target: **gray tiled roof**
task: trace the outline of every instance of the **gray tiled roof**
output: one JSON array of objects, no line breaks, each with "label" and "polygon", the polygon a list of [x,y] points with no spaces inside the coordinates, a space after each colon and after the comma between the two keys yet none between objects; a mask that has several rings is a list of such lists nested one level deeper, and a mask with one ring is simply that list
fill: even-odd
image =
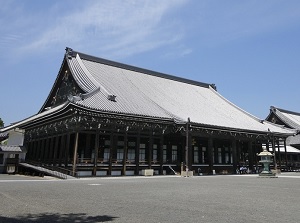
[{"label": "gray tiled roof", "polygon": [[[288,126],[297,130],[300,131],[300,113],[295,112],[286,110],[285,109],[277,108],[273,106],[271,106],[271,111],[284,123]],[[291,136],[287,138],[287,144],[290,145],[299,145],[300,143],[300,136],[299,134],[295,136]]]},{"label": "gray tiled roof", "polygon": [[0,151],[3,152],[26,152],[25,147],[21,146],[14,146],[0,145]]},{"label": "gray tiled roof", "polygon": [[[293,131],[266,121],[262,121],[238,107],[220,95],[216,90],[214,85],[199,82],[139,68],[103,59],[72,51],[72,55],[66,55],[66,59],[72,74],[79,87],[86,93],[80,100],[70,100],[61,105],[46,110],[24,120],[0,130],[1,132],[36,121],[42,120],[53,115],[58,114],[69,106],[75,104],[80,107],[85,108],[99,112],[107,112],[115,114],[138,116],[173,121],[176,123],[186,123],[188,119],[195,125],[204,126],[213,128],[230,129],[241,131],[271,132],[283,134],[292,134]],[[116,96],[116,100],[110,100],[112,95]]]},{"label": "gray tiled roof", "polygon": [[298,130],[300,130],[300,113],[295,112],[282,109],[278,108],[272,106],[271,109],[275,115],[279,118],[285,123],[289,126]]},{"label": "gray tiled roof", "polygon": [[[168,75],[152,73],[145,70],[124,65],[109,63],[100,59],[88,57],[84,54],[74,52],[74,56],[68,59],[69,64],[73,74],[79,82],[78,84],[86,89],[94,89],[100,86],[100,91],[92,96],[80,101],[75,102],[78,105],[92,109],[117,113],[140,115],[173,119],[179,122],[186,122],[189,117],[192,123],[203,125],[216,126],[228,128],[256,131],[289,132],[280,126],[274,125],[265,121],[262,121],[241,109],[221,96],[211,85],[184,80]],[[116,101],[111,101],[107,99],[106,94],[116,95]],[[76,65],[81,65],[80,69],[72,69]],[[91,82],[85,81],[86,78],[91,78]],[[85,85],[83,83],[91,83],[91,86]]]},{"label": "gray tiled roof", "polygon": [[292,136],[287,138],[287,144],[290,145],[300,145],[300,135],[295,135],[297,136]]},{"label": "gray tiled roof", "polygon": [[0,131],[0,138],[4,138],[8,137],[8,133],[7,132],[1,133]]},{"label": "gray tiled roof", "polygon": [[62,110],[66,107],[67,107],[69,103],[67,102],[45,111],[41,113],[34,115],[23,120],[8,126],[4,127],[5,128],[0,129],[0,133],[4,133],[12,129],[17,128],[20,126],[25,125],[23,124],[29,123],[36,120],[42,119],[46,117],[50,116],[61,111]]},{"label": "gray tiled roof", "polygon": [[[296,148],[292,146],[288,145],[286,145],[286,149],[287,153],[291,153],[300,154],[300,150],[299,150]],[[279,149],[280,152],[283,153],[285,152],[285,148],[284,146],[280,146]],[[269,149],[270,152],[273,152],[273,148],[271,146]],[[275,147],[275,151],[277,152],[278,151],[278,147]]]}]

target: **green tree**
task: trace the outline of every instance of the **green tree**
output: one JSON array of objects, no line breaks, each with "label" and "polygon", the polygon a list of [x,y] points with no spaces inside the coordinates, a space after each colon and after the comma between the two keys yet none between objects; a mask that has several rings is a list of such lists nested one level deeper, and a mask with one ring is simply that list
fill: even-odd
[{"label": "green tree", "polygon": [[4,123],[0,117],[0,128],[4,127]]}]

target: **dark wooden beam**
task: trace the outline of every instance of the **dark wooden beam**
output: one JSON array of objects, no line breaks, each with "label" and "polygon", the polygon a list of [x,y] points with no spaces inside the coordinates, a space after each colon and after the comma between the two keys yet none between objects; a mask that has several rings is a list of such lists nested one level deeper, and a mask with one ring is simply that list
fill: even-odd
[{"label": "dark wooden beam", "polygon": [[231,142],[232,151],[233,165],[233,170],[235,174],[237,169],[238,167],[236,166],[238,166],[237,151],[237,143],[236,139],[232,139]]},{"label": "dark wooden beam", "polygon": [[213,155],[214,157],[213,148],[213,139],[214,138],[210,137],[208,139],[208,156],[209,162],[208,160],[209,164],[209,174],[212,174],[213,172]]},{"label": "dark wooden beam", "polygon": [[129,129],[126,129],[124,136],[124,148],[123,159],[122,166],[123,164],[122,169],[122,175],[125,176],[126,174],[126,164],[127,160],[128,146],[128,132],[127,130]]},{"label": "dark wooden beam", "polygon": [[76,132],[75,137],[74,149],[73,158],[73,166],[72,168],[73,176],[77,175],[76,174],[76,167],[78,158],[77,154],[78,148],[79,134],[80,133]]},{"label": "dark wooden beam", "polygon": [[135,175],[139,175],[139,159],[140,149],[140,145],[141,133],[142,132],[138,131],[137,138],[137,143],[135,155],[135,161],[136,165],[135,170]]}]

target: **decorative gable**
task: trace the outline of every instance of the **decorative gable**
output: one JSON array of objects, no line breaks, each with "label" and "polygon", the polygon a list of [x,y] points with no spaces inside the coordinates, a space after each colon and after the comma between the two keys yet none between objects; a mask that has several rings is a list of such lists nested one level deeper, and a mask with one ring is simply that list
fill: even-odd
[{"label": "decorative gable", "polygon": [[64,74],[60,83],[60,86],[58,86],[55,94],[52,98],[51,102],[51,106],[55,106],[63,103],[68,100],[68,97],[78,95],[82,92],[81,91],[70,73],[68,70],[65,70]]},{"label": "decorative gable", "polygon": [[72,96],[76,96],[84,93],[84,92],[78,85],[72,75],[67,63],[64,63],[57,78],[53,87],[48,97],[41,110],[39,111],[41,112],[43,111],[61,104],[69,100]]}]

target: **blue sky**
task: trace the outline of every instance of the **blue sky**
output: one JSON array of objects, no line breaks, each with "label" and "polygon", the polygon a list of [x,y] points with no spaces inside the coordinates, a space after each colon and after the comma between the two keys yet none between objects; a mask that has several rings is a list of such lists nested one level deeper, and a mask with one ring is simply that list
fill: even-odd
[{"label": "blue sky", "polygon": [[63,59],[65,47],[70,47],[77,51],[96,56],[148,69],[203,82],[216,84],[219,93],[238,106],[259,118],[264,119],[268,114],[271,105],[300,113],[300,0],[250,0],[246,1],[230,0],[116,0],[109,1],[101,0],[63,0],[52,1],[28,0],[24,1],[0,0],[1,5],[0,12],[0,94],[2,98],[0,108],[0,116],[6,125],[21,120],[37,113],[45,101],[59,71]]}]

